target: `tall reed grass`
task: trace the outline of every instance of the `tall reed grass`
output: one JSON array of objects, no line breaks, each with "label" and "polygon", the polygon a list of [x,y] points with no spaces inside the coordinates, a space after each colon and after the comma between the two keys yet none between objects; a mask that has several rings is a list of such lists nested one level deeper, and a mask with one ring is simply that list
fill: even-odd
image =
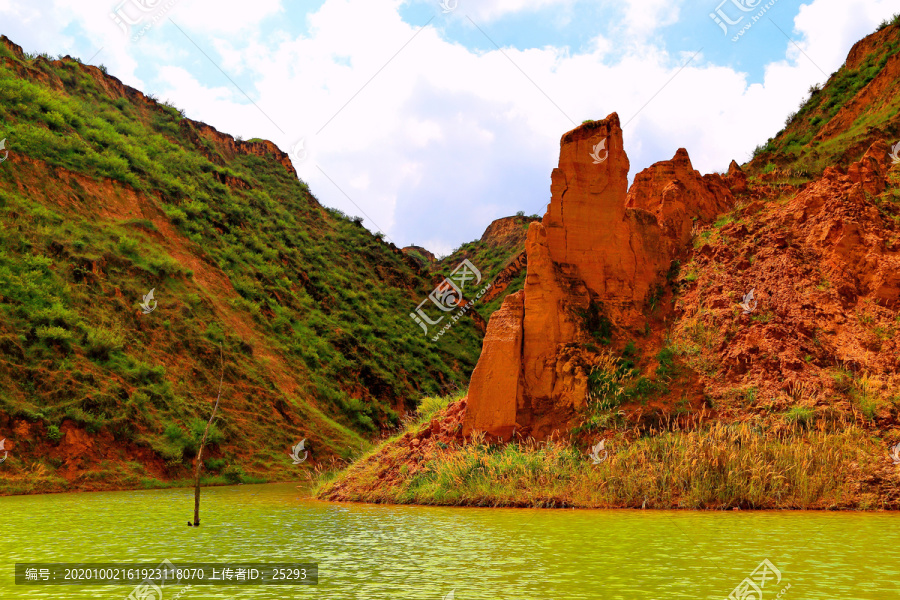
[{"label": "tall reed grass", "polygon": [[857,507],[875,508],[874,495],[864,496],[857,490],[863,471],[871,471],[872,463],[883,459],[880,447],[861,429],[851,426],[839,430],[767,431],[751,424],[715,424],[694,430],[661,431],[629,441],[624,433],[607,441],[608,458],[594,465],[585,452],[562,442],[537,443],[530,441],[499,446],[487,444],[480,437],[465,445],[440,450],[411,477],[398,477],[375,485],[364,476],[357,481],[342,481],[343,492],[352,500],[443,505],[555,507],[629,507],[711,509],[745,508],[820,509]]}]

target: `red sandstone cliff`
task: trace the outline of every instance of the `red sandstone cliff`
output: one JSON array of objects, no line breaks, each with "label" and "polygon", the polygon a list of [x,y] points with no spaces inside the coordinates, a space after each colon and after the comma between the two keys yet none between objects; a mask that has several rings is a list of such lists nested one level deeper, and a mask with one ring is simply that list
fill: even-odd
[{"label": "red sandstone cliff", "polygon": [[[896,452],[900,444],[900,162],[887,155],[900,139],[897,55],[900,20],[855,45],[847,61],[786,125],[743,169],[732,160],[726,176],[697,174],[684,150],[638,174],[626,193],[628,165],[616,116],[586,124],[563,136],[559,166],[552,178],[553,202],[542,224],[531,225],[526,244],[527,282],[492,316],[467,396],[358,463],[323,494],[328,499],[531,506],[602,506],[591,499],[579,504],[577,486],[552,487],[551,479],[567,480],[560,460],[606,440],[621,471],[598,468],[597,480],[578,478],[591,491],[625,482],[625,498],[614,506],[644,506],[648,464],[640,460],[649,446],[656,473],[678,473],[713,489],[711,474],[722,472],[722,454],[699,451],[713,431],[763,432],[765,446],[743,448],[751,462],[767,465],[759,481],[769,479],[779,491],[759,501],[743,498],[720,507],[895,508],[900,505]],[[504,457],[492,471],[480,433],[490,440],[569,438],[564,445],[522,443],[512,450],[534,458],[518,479]],[[804,491],[817,463],[844,488],[832,499],[817,485],[813,502],[781,503],[793,470],[802,473]],[[692,458],[679,464],[658,450],[674,439]],[[670,478],[662,477],[664,507],[686,507],[692,498],[672,499]],[[799,451],[798,460],[767,462],[784,449]],[[462,476],[459,468],[475,460],[484,467]],[[729,489],[747,471],[729,469]]]},{"label": "red sandstone cliff", "polygon": [[595,324],[598,319],[608,319],[615,328],[635,330],[647,322],[642,313],[648,296],[689,242],[692,223],[711,219],[734,202],[728,181],[739,182],[738,174],[727,180],[718,175],[702,176],[692,168],[686,150],[680,149],[672,160],[660,162],[638,174],[630,192],[627,180],[629,167],[618,116],[614,113],[604,120],[587,123],[562,136],[559,166],[552,174],[552,201],[542,223],[531,223],[526,244],[527,276],[524,290],[507,298],[488,324],[482,355],[471,379],[463,435],[479,431],[507,440],[516,432],[543,440],[563,428],[586,402],[588,373],[596,356],[590,343],[596,340]]}]

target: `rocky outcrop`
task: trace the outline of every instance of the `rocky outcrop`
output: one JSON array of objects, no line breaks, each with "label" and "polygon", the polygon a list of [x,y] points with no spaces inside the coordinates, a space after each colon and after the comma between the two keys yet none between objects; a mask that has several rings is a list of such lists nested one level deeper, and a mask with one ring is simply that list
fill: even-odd
[{"label": "rocky outcrop", "polygon": [[701,177],[682,148],[671,161],[659,162],[638,175],[630,193],[627,180],[629,167],[617,114],[603,120],[590,122],[562,136],[559,167],[553,171],[551,181],[552,200],[542,223],[531,223],[526,241],[527,273],[524,291],[509,297],[489,323],[481,358],[472,377],[463,430],[465,436],[479,431],[504,440],[516,433],[544,440],[564,430],[587,400],[587,376],[595,356],[599,322],[623,329],[635,329],[647,323],[643,311],[647,299],[689,240],[693,220],[709,220],[733,202],[729,186],[720,175]]},{"label": "rocky outcrop", "polygon": [[864,191],[873,196],[881,193],[885,190],[887,183],[887,173],[889,166],[889,152],[888,145],[883,141],[878,141],[871,146],[860,160],[849,167],[847,174],[850,180],[855,183],[859,183]]},{"label": "rocky outcrop", "polygon": [[[626,206],[643,209],[654,214],[665,235],[680,248],[689,242],[694,217],[707,222],[732,204],[733,198],[727,181],[717,174],[702,176],[693,168],[687,151],[681,147],[676,153],[672,160],[659,162],[636,175],[634,183],[627,196]],[[735,182],[739,181],[739,176],[734,175]]]},{"label": "rocky outcrop", "polygon": [[402,248],[403,254],[414,258],[423,268],[427,268],[431,265],[436,262],[437,259],[433,253],[421,246],[412,245]]},{"label": "rocky outcrop", "polygon": [[742,194],[747,192],[748,190],[747,176],[738,164],[733,159],[729,166],[729,168],[725,180],[733,194]]},{"label": "rocky outcrop", "polygon": [[519,245],[524,241],[525,233],[528,224],[533,221],[540,220],[538,217],[516,216],[502,218],[494,220],[486,229],[480,239],[481,242],[492,247],[513,247]]},{"label": "rocky outcrop", "polygon": [[[277,161],[284,167],[291,176],[298,176],[288,154],[284,152],[269,140],[257,140],[247,141],[236,139],[230,135],[219,131],[207,124],[186,119],[182,119],[183,129],[193,128],[198,133],[200,137],[213,143],[227,160],[231,160],[237,155],[249,155]],[[206,147],[201,141],[199,148]]]},{"label": "rocky outcrop", "polygon": [[491,437],[509,438],[516,426],[516,403],[521,383],[519,367],[521,361],[522,341],[522,320],[524,311],[523,292],[519,291],[506,297],[501,307],[492,315],[486,332],[482,354],[471,378],[468,408],[465,418],[467,429],[483,431]]},{"label": "rocky outcrop", "polygon": [[523,388],[517,403],[519,430],[540,439],[548,437],[559,424],[567,422],[574,414],[574,410],[583,404],[585,398],[571,392],[558,377],[561,365],[571,361],[565,350],[567,344],[590,339],[581,321],[591,305],[591,293],[581,280],[576,265],[559,265],[552,258],[548,235],[543,225],[535,223],[530,226],[526,249],[529,259],[524,292],[523,344],[521,368]]},{"label": "rocky outcrop", "polygon": [[819,255],[819,264],[829,281],[838,289],[846,304],[855,305],[858,298],[869,297],[879,305],[896,309],[900,303],[900,241],[894,231],[886,230],[878,210],[867,198],[885,191],[889,161],[886,143],[879,141],[872,145],[860,161],[852,164],[845,175],[836,169],[828,169],[823,177],[798,194],[790,204],[791,216],[785,220],[785,227],[791,227],[806,249]]},{"label": "rocky outcrop", "polygon": [[622,133],[617,114],[605,120],[589,122],[562,137],[559,166],[551,175],[551,202],[544,220],[549,260],[562,265],[571,265],[578,269],[587,287],[606,299],[608,303],[623,308],[642,298],[663,259],[662,255],[636,258],[633,242],[633,221],[626,214],[627,177],[629,162],[623,148]]},{"label": "rocky outcrop", "polygon": [[[735,213],[736,221],[718,229],[718,238],[700,248],[688,266],[697,278],[684,283],[671,333],[676,343],[691,342],[696,331],[729,332],[715,336],[702,359],[709,369],[697,379],[719,408],[728,407],[735,390],[753,388],[769,409],[786,410],[797,404],[816,411],[817,417],[841,412],[854,421],[863,392],[871,401],[865,421],[894,429],[898,413],[894,400],[900,381],[900,340],[896,337],[897,311],[900,307],[900,232],[896,222],[898,211],[892,200],[896,189],[879,192],[889,184],[884,142],[876,142],[846,171],[833,167],[782,202],[753,202]],[[749,314],[737,309],[741,297],[752,289],[758,304]],[[732,415],[745,413],[747,406],[730,404]]]}]

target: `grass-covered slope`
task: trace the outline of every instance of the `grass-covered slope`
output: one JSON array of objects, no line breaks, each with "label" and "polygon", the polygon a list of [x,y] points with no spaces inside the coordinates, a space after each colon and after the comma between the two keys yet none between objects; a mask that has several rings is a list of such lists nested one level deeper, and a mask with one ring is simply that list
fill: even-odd
[{"label": "grass-covered slope", "polygon": [[606,432],[605,445],[592,458],[590,444],[555,440],[539,444],[525,439],[502,445],[487,443],[482,436],[463,441],[460,432],[466,401],[455,397],[424,399],[419,415],[406,429],[360,459],[337,477],[320,481],[317,492],[321,498],[343,501],[438,505],[606,508],[687,508],[691,509],[774,508],[789,509],[896,508],[900,505],[895,482],[872,478],[871,473],[883,467],[881,448],[862,428],[843,422],[826,428],[784,427],[762,428],[756,423],[702,423],[702,416],[685,428],[674,419],[656,430],[619,428]]},{"label": "grass-covered slope", "polygon": [[[433,288],[431,277],[410,259],[339,212],[322,208],[297,176],[286,155],[269,142],[234,140],[78,61],[26,55],[4,37],[0,43],[0,134],[10,155],[0,166],[0,436],[10,454],[0,468],[0,492],[141,485],[187,476],[201,421],[208,418],[218,383],[221,345],[225,371],[223,396],[207,469],[238,480],[243,472],[270,479],[291,476],[298,471],[287,456],[290,446],[306,437],[311,462],[356,454],[380,431],[395,426],[414,399],[466,380],[480,353],[480,335],[469,318],[462,318],[438,345],[428,341],[408,314]],[[145,315],[139,305],[152,288],[157,307]]]},{"label": "grass-covered slope", "polygon": [[487,322],[493,312],[498,309],[506,296],[523,289],[526,270],[524,256],[526,235],[530,223],[541,219],[537,215],[525,216],[521,213],[514,216],[496,220],[488,227],[480,239],[463,244],[448,256],[435,263],[434,268],[437,272],[449,272],[466,258],[480,270],[485,281],[492,283],[492,288],[475,309]]},{"label": "grass-covered slope", "polygon": [[820,176],[826,167],[834,165],[844,167],[860,158],[874,140],[888,137],[900,142],[900,96],[892,92],[900,83],[900,13],[892,19],[883,23],[879,30],[855,44],[843,66],[829,77],[824,86],[810,88],[808,97],[796,112],[789,115],[784,128],[757,149],[747,168],[751,175],[766,175],[768,181],[801,183]]}]

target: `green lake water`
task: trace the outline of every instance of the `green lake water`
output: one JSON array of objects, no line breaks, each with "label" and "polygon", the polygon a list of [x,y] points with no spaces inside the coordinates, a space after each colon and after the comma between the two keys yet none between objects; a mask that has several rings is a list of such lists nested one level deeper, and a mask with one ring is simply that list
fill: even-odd
[{"label": "green lake water", "polygon": [[[159,563],[164,559],[178,562],[318,562],[318,586],[195,586],[179,595],[181,600],[314,598],[376,600],[440,600],[453,590],[456,600],[496,599],[523,600],[609,600],[724,599],[767,558],[781,573],[781,582],[773,578],[761,589],[764,600],[900,600],[900,514],[882,513],[623,511],[474,509],[337,504],[316,501],[292,484],[204,488],[200,529],[186,527],[193,510],[192,489],[0,497],[0,599],[126,599],[134,586],[15,586],[13,571],[16,562],[78,562]],[[168,586],[162,599],[171,600],[184,588]],[[740,600],[759,600],[755,593]]]}]

